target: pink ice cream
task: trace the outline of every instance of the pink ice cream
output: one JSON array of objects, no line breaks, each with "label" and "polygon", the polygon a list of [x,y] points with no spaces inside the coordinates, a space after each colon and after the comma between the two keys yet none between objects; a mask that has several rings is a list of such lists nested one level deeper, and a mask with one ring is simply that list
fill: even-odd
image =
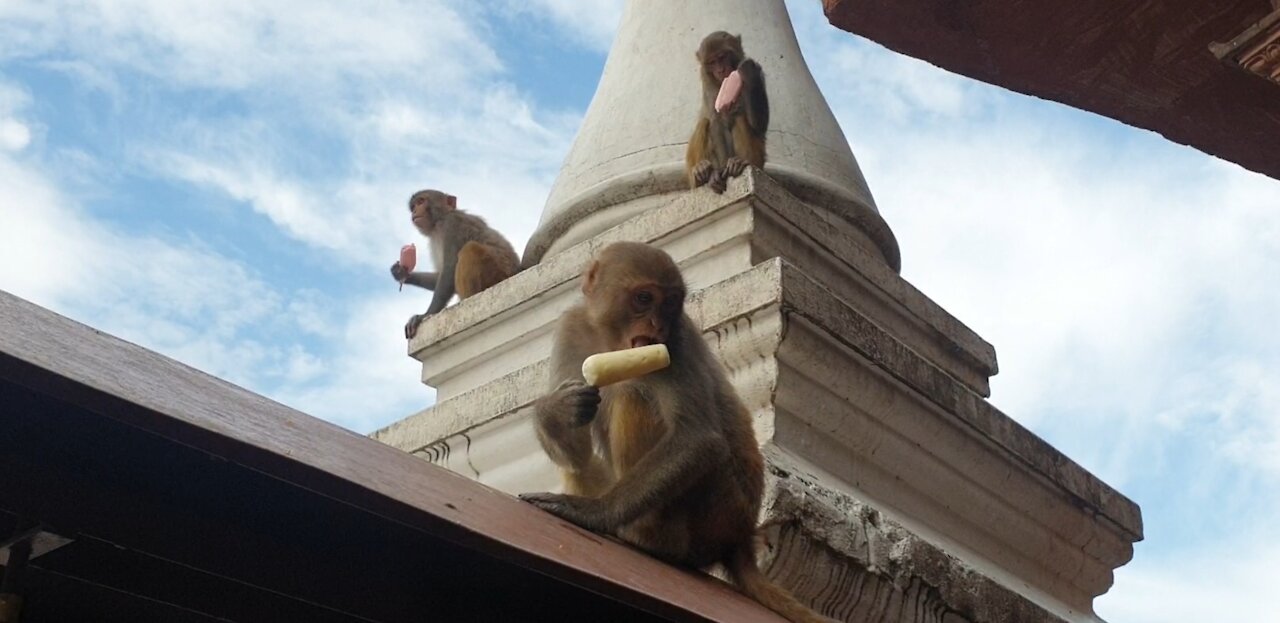
[{"label": "pink ice cream", "polygon": [[717,113],[721,113],[727,108],[733,105],[736,101],[742,89],[742,79],[739,71],[733,70],[723,81],[715,101],[714,106]]}]

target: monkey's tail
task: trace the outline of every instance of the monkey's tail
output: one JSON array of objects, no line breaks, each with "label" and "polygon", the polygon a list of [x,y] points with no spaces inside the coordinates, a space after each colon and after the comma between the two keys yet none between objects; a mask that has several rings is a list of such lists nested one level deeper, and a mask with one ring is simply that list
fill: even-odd
[{"label": "monkey's tail", "polygon": [[790,621],[794,623],[832,623],[832,619],[821,616],[795,599],[788,591],[773,583],[759,568],[755,559],[754,547],[749,543],[740,547],[725,561],[724,565],[732,581],[742,592]]}]

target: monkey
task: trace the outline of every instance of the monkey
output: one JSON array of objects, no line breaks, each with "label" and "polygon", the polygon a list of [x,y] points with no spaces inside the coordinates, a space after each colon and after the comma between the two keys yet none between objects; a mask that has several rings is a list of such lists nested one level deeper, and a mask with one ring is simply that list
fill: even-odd
[{"label": "monkey", "polygon": [[[686,176],[691,190],[706,183],[715,193],[723,193],[729,178],[738,177],[749,164],[762,169],[766,160],[765,137],[769,122],[769,108],[763,71],[757,62],[745,56],[740,37],[719,30],[706,36],[696,52],[702,87],[701,111],[686,152]],[[736,69],[743,83],[739,95],[720,112],[716,112],[715,103],[723,81]]]},{"label": "monkey", "polygon": [[[561,471],[565,493],[525,493],[520,498],[584,528],[619,539],[669,563],[699,569],[721,564],[740,591],[795,622],[826,621],[772,582],[759,569],[755,560],[756,526],[764,486],[763,457],[755,438],[750,415],[697,328],[683,310],[687,290],[679,268],[666,252],[646,244],[622,241],[603,248],[582,274],[583,299],[562,314],[552,346],[549,391],[534,403],[535,434],[546,453]],[[601,388],[587,386],[581,370],[584,358],[597,353],[658,343],[668,346],[671,365],[654,373]]]},{"label": "monkey", "polygon": [[398,261],[391,266],[391,274],[396,280],[434,291],[432,300],[425,313],[412,315],[403,329],[406,339],[413,337],[421,320],[442,311],[455,292],[462,299],[466,299],[508,278],[518,272],[520,261],[511,243],[479,217],[458,209],[456,197],[440,191],[428,189],[415,192],[408,201],[411,221],[419,232],[428,238],[431,254],[436,272],[408,272]]}]

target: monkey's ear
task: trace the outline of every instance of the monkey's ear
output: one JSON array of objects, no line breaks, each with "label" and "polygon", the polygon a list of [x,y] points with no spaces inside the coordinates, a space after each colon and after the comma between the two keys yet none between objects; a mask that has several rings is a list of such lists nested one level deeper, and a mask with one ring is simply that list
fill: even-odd
[{"label": "monkey's ear", "polygon": [[599,261],[594,259],[584,274],[582,284],[582,292],[589,296],[594,289],[596,283],[599,267]]},{"label": "monkey's ear", "polygon": [[457,200],[455,196],[446,194],[446,204],[451,208],[456,209],[456,204]]}]

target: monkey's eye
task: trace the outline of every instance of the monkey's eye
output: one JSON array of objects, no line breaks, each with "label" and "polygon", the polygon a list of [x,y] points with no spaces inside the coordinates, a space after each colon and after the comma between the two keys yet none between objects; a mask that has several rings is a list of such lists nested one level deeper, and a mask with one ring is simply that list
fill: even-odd
[{"label": "monkey's eye", "polygon": [[654,300],[653,294],[647,291],[639,291],[633,297],[636,304],[640,306],[649,306]]}]

